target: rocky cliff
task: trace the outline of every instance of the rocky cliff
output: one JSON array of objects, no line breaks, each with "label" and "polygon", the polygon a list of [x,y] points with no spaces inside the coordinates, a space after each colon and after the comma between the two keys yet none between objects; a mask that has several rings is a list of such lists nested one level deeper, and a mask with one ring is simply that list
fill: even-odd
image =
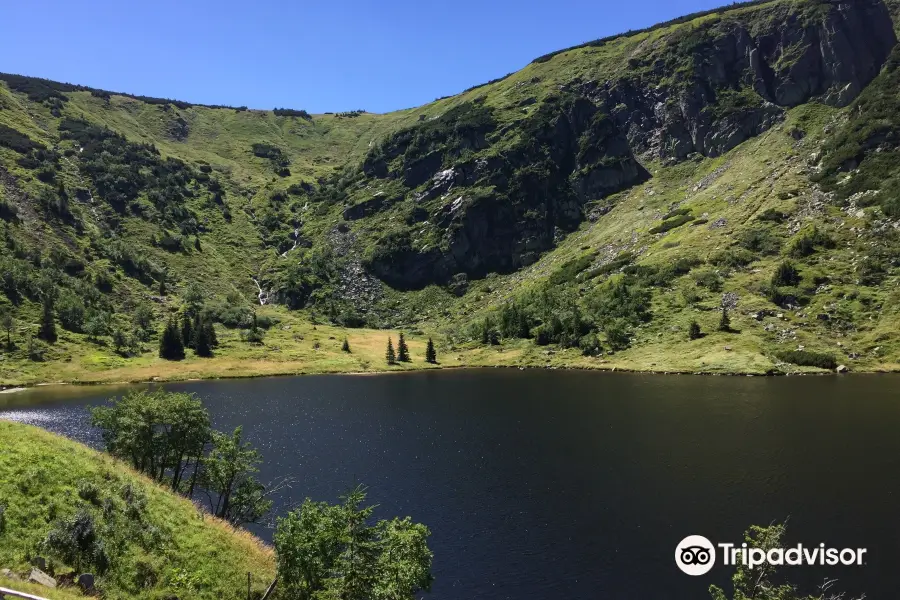
[{"label": "rocky cliff", "polygon": [[[481,96],[434,119],[392,135],[366,157],[355,180],[341,189],[347,219],[392,210],[405,213],[405,225],[391,228],[372,244],[366,266],[391,286],[410,289],[448,281],[455,276],[479,277],[489,272],[508,272],[529,264],[585,218],[585,207],[649,178],[642,164],[660,160],[665,164],[684,160],[692,154],[717,157],[782,120],[785,109],[812,101],[845,107],[876,76],[897,41],[890,16],[881,0],[848,0],[811,2],[799,10],[793,4],[775,3],[721,13],[644,40],[629,53],[626,68],[610,79],[572,77],[547,97],[523,101],[525,116],[502,124]],[[371,196],[369,189],[391,183],[391,200]]]}]

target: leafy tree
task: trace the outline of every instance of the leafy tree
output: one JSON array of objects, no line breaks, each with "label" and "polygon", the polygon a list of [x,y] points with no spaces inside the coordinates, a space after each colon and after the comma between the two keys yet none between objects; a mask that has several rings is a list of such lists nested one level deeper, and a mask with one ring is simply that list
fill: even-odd
[{"label": "leafy tree", "polygon": [[83,329],[85,314],[85,308],[84,303],[81,298],[70,292],[61,295],[56,307],[59,321],[63,328],[75,332],[79,332]]},{"label": "leafy tree", "polygon": [[196,282],[191,282],[186,287],[183,296],[183,300],[187,308],[187,312],[193,314],[203,305],[204,295],[203,291]]},{"label": "leafy tree", "polygon": [[[778,581],[776,566],[766,563],[752,568],[739,563],[732,578],[734,591],[732,600],[823,600],[832,582],[823,583],[820,596],[801,596],[794,585]],[[748,547],[760,549],[767,553],[772,549],[784,547],[783,540],[786,526],[779,524],[766,527],[753,526],[745,532],[744,537]],[[713,600],[728,600],[728,596],[717,586],[713,585],[708,589]],[[841,598],[844,596],[828,594],[831,599]]]},{"label": "leafy tree", "polygon": [[396,356],[391,338],[389,336],[386,352],[386,361],[388,365],[392,365],[396,364]]},{"label": "leafy tree", "polygon": [[433,364],[437,364],[437,357],[435,347],[432,338],[429,338],[427,342],[426,348],[425,357],[426,362]]},{"label": "leafy tree", "polygon": [[718,330],[724,332],[731,332],[730,319],[727,307],[722,306],[722,309],[720,321],[718,326]]},{"label": "leafy tree", "polygon": [[412,600],[418,591],[429,590],[432,581],[431,568],[433,555],[426,543],[430,532],[424,525],[413,523],[409,518],[385,520],[372,524],[373,507],[364,505],[367,491],[361,485],[342,498],[341,504],[331,505],[306,499],[300,508],[278,519],[275,536],[279,583],[285,596],[302,600],[331,598],[351,600]]},{"label": "leafy tree", "polygon": [[397,360],[400,362],[410,362],[410,358],[409,351],[403,332],[400,332],[398,342]]},{"label": "leafy tree", "polygon": [[688,332],[690,340],[694,340],[698,339],[702,337],[702,333],[699,325],[696,321],[692,321],[689,327],[689,332]]},{"label": "leafy tree", "polygon": [[132,391],[120,398],[113,399],[109,405],[96,408],[92,410],[92,422],[101,432],[106,449],[109,453],[129,462],[136,469],[161,482],[167,481],[173,490],[180,490],[186,473],[196,473],[205,447],[211,436],[209,416],[201,401],[192,394],[166,392],[162,390],[148,391]]},{"label": "leafy tree", "polygon": [[180,360],[185,358],[185,351],[182,336],[175,316],[170,318],[160,337],[159,354],[160,357],[168,360]]},{"label": "leafy tree", "polygon": [[111,324],[110,314],[105,311],[93,311],[85,325],[85,332],[90,340],[98,340],[99,338],[110,334]]},{"label": "leafy tree", "polygon": [[112,331],[111,336],[114,348],[117,353],[122,353],[130,344],[129,336],[122,326],[116,325]]},{"label": "leafy tree", "polygon": [[272,501],[267,499],[268,491],[254,476],[261,461],[260,453],[242,440],[242,428],[238,427],[230,435],[219,432],[213,432],[213,449],[204,460],[203,485],[209,493],[210,507],[214,515],[228,521],[235,526],[250,523],[256,523],[271,509]]},{"label": "leafy tree", "polygon": [[343,352],[350,353],[351,351],[348,339],[346,338],[345,338],[342,344],[341,348]]},{"label": "leafy tree", "polygon": [[135,326],[144,331],[148,332],[152,330],[154,317],[152,309],[147,303],[141,302],[134,308],[133,315],[133,322]]},{"label": "leafy tree", "polygon": [[8,351],[14,348],[11,336],[13,330],[14,330],[16,322],[11,307],[4,307],[0,313],[0,325],[6,333],[6,348]]}]

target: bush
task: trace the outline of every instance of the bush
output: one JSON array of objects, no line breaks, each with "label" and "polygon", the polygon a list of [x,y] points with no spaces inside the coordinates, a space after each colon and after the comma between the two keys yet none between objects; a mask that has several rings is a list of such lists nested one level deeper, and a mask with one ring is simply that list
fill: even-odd
[{"label": "bush", "polygon": [[14,129],[0,123],[0,146],[7,147],[21,154],[26,154],[33,150],[41,150],[45,147],[31,140],[28,136]]},{"label": "bush", "polygon": [[629,329],[627,323],[621,320],[617,320],[607,325],[604,329],[608,343],[612,349],[617,351],[627,349],[630,345],[631,341]]},{"label": "bush", "polygon": [[274,108],[273,113],[277,116],[298,117],[302,118],[306,120],[312,120],[312,116],[308,112],[304,110],[299,110],[283,108]]},{"label": "bush", "polygon": [[73,567],[79,571],[95,570],[99,574],[105,573],[109,566],[109,560],[103,543],[99,536],[94,520],[91,514],[85,510],[81,510],[71,518],[58,521],[47,535],[42,544],[44,550],[50,554],[59,558],[65,564]]},{"label": "bush", "polygon": [[804,350],[795,350],[791,351],[780,352],[776,354],[779,360],[790,363],[802,366],[816,367],[824,369],[833,370],[838,366],[834,356],[830,354],[813,352]]},{"label": "bush", "polygon": [[710,263],[715,265],[734,269],[743,267],[757,260],[757,256],[753,252],[741,247],[732,247],[712,255],[709,260]]},{"label": "bush", "polygon": [[789,243],[788,252],[791,256],[800,258],[801,257],[809,256],[821,248],[833,248],[835,244],[832,238],[826,233],[820,230],[815,226],[807,226],[800,230]]},{"label": "bush", "polygon": [[648,230],[652,234],[664,233],[681,226],[694,220],[693,216],[689,214],[680,214],[664,220],[659,224]]},{"label": "bush", "polygon": [[739,245],[748,250],[766,255],[773,255],[778,253],[781,248],[782,242],[770,229],[764,228],[752,228],[741,233],[739,240]]},{"label": "bush", "polygon": [[790,261],[784,261],[778,265],[773,275],[771,281],[772,286],[797,286],[801,281],[801,276],[795,264]]}]

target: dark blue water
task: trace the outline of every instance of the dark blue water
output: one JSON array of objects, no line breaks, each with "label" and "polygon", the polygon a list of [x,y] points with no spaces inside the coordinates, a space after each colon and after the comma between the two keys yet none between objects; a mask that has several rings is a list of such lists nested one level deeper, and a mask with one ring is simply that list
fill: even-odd
[{"label": "dark blue water", "polygon": [[[226,430],[239,425],[264,454],[263,481],[291,475],[297,482],[279,502],[280,511],[305,497],[333,501],[356,482],[367,483],[379,517],[408,516],[431,527],[436,582],[430,597],[436,600],[486,598],[544,600],[567,598],[706,599],[709,583],[727,584],[732,573],[719,565],[708,575],[692,579],[678,571],[673,560],[675,545],[688,534],[702,534],[716,542],[739,542],[746,526],[789,519],[788,543],[868,548],[867,563],[861,567],[794,567],[786,575],[808,593],[826,577],[839,579],[839,589],[876,598],[895,596],[894,566],[900,563],[900,477],[900,377],[743,378],[491,370],[379,376],[320,376],[185,383],[167,387],[197,393],[209,409],[216,427]],[[99,437],[87,425],[87,408],[122,390],[74,388],[33,391],[1,397],[2,417],[27,421],[97,446]]]}]

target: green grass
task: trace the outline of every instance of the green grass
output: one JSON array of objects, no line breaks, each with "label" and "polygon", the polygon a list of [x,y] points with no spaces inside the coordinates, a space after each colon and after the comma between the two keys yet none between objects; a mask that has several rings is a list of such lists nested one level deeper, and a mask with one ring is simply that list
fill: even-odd
[{"label": "green grass", "polygon": [[[192,503],[165,490],[116,460],[79,444],[30,426],[0,421],[0,503],[6,506],[5,530],[0,531],[0,566],[21,574],[28,574],[30,557],[43,556],[50,560],[58,577],[70,571],[68,566],[40,551],[40,544],[55,523],[84,509],[93,513],[112,562],[109,571],[97,580],[104,597],[112,599],[180,597],[242,599],[246,597],[247,573],[252,573],[252,587],[259,594],[274,577],[274,557],[271,549],[253,536],[199,512]],[[117,539],[101,527],[110,519],[96,503],[114,502],[122,520],[123,489],[130,485],[136,497],[146,497],[146,509],[142,511],[140,529],[145,532],[152,530],[161,542],[157,545],[143,541],[139,535]],[[72,588],[55,592],[14,582],[5,582],[11,587],[62,600],[84,597]],[[78,494],[89,485],[97,490],[99,499],[94,503],[83,499]]]},{"label": "green grass", "polygon": [[[608,213],[557,239],[555,247],[524,269],[471,281],[463,297],[435,284],[412,292],[379,285],[372,299],[347,300],[337,280],[318,281],[314,306],[295,312],[269,306],[259,309],[280,319],[260,347],[249,345],[233,330],[218,329],[221,346],[212,360],[193,357],[174,363],[157,359],[155,336],[138,356],[124,358],[113,351],[108,335],[97,342],[61,329],[59,342],[47,348],[44,362],[29,361],[25,351],[40,319],[39,295],[32,292],[13,308],[15,349],[3,351],[0,380],[8,385],[48,382],[111,382],[327,372],[369,372],[387,369],[382,356],[387,336],[400,331],[425,333],[410,336],[414,356],[422,355],[427,334],[435,337],[441,366],[563,366],[670,371],[753,372],[810,370],[778,360],[778,354],[803,346],[814,351],[835,351],[837,361],[860,371],[895,370],[900,362],[900,276],[895,259],[900,243],[886,234],[875,202],[862,202],[851,212],[824,198],[812,179],[811,156],[827,152],[823,184],[837,188],[835,145],[846,139],[854,154],[890,114],[889,86],[897,69],[889,69],[858,101],[879,111],[839,110],[813,102],[787,111],[784,122],[717,158],[696,157],[674,164],[641,158],[652,179],[601,200]],[[414,218],[417,207],[432,214],[454,197],[418,201],[402,181],[361,176],[359,165],[380,143],[401,131],[412,131],[424,148],[429,132],[441,131],[440,148],[461,160],[494,159],[526,144],[536,117],[561,90],[584,82],[645,79],[669,87],[690,79],[692,51],[738,22],[756,34],[782,23],[790,15],[818,19],[820,3],[776,1],[715,11],[689,20],[562,51],[499,80],[417,108],[382,115],[287,117],[269,111],[153,104],[117,94],[104,99],[85,91],[65,91],[66,103],[38,102],[0,83],[0,130],[11,128],[37,143],[62,152],[54,186],[39,181],[36,172],[19,164],[21,153],[0,144],[0,202],[17,210],[18,218],[4,225],[19,245],[40,257],[44,274],[55,253],[73,255],[85,264],[85,273],[62,278],[69,288],[108,276],[112,286],[94,302],[125,323],[137,303],[151,302],[157,329],[180,308],[188,284],[199,284],[206,299],[219,302],[228,295],[247,307],[257,304],[255,277],[271,292],[282,282],[287,265],[313,263],[315,254],[297,248],[282,257],[276,247],[298,230],[317,252],[332,245],[345,208],[384,192],[392,207],[349,223],[352,242],[333,257],[336,271],[377,254],[378,244],[398,238],[417,248],[442,248],[446,227]],[[154,144],[162,158],[175,157],[221,181],[226,194],[218,207],[202,186],[183,202],[203,227],[181,252],[168,252],[151,241],[161,233],[160,220],[113,214],[102,202],[70,201],[74,222],[64,222],[39,201],[60,183],[70,198],[91,185],[79,170],[79,151],[57,131],[62,118],[82,118],[115,130],[132,142]],[[465,336],[470,324],[496,311],[505,303],[550,283],[584,298],[624,268],[652,288],[651,320],[634,329],[631,349],[587,358],[575,350],[538,347],[528,340],[503,340],[500,346],[485,348]],[[103,244],[115,237],[168,274],[167,295],[158,298],[158,282],[140,282],[104,253]],[[439,119],[448,114],[491,115],[496,124],[486,149],[460,149],[451,124]],[[800,307],[776,307],[769,282],[778,265],[792,254],[804,279],[779,293],[797,297]],[[348,329],[324,324],[330,303],[364,309],[371,329]],[[893,167],[882,152],[868,154],[852,191],[871,180],[892,181]],[[759,101],[749,87],[723,93],[712,108],[720,117]],[[723,293],[739,297],[731,318],[737,334],[713,333]],[[289,160],[290,177],[277,176],[271,160],[253,155],[254,143],[275,147]],[[687,341],[687,325],[695,319],[709,336]],[[489,196],[495,189],[479,181],[467,190],[473,196]],[[302,184],[317,186],[318,192],[286,193]],[[796,49],[788,49],[777,68],[787,68]],[[427,368],[421,361],[390,369]],[[354,352],[339,352],[345,336]],[[6,136],[21,147],[22,137]],[[666,68],[655,74],[657,60]]]}]

